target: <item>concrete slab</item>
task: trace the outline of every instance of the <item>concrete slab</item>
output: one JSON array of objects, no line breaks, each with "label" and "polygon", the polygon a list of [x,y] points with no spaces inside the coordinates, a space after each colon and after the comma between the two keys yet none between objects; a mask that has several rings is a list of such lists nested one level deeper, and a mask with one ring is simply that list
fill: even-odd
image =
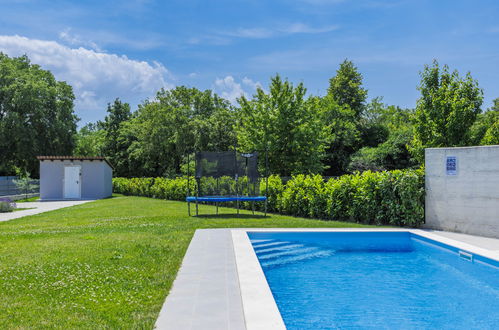
[{"label": "concrete slab", "polygon": [[17,208],[30,208],[29,210],[17,211],[16,212],[0,213],[0,222],[6,221],[26,216],[33,215],[50,211],[72,206],[83,204],[92,201],[90,200],[80,200],[76,201],[61,201],[39,202],[31,202],[17,203]]},{"label": "concrete slab", "polygon": [[229,229],[202,229],[196,231],[187,251],[180,270],[169,294],[163,306],[155,326],[158,329],[173,329],[177,330],[188,329],[246,329],[244,319],[236,265],[233,249],[231,235]]},{"label": "concrete slab", "polygon": [[499,239],[472,235],[465,234],[459,233],[442,231],[432,230],[425,230],[425,231],[444,237],[463,242],[482,248],[488,250],[499,252]]}]

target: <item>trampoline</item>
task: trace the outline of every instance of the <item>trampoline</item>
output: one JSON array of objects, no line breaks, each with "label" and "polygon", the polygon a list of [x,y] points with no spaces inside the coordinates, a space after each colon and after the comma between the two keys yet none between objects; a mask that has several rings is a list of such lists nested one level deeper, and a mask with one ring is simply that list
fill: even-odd
[{"label": "trampoline", "polygon": [[264,201],[268,198],[265,196],[214,196],[210,196],[198,197],[190,196],[186,198],[187,203],[188,202],[224,202],[245,201],[249,202],[256,201]]},{"label": "trampoline", "polygon": [[[198,203],[215,203],[217,215],[219,203],[223,203],[236,202],[237,214],[239,213],[241,202],[251,203],[251,208],[254,214],[255,202],[264,202],[264,213],[267,214],[267,195],[263,196],[259,195],[261,182],[258,171],[258,153],[239,153],[235,150],[224,152],[197,152],[195,155],[195,166],[196,196],[190,196],[190,183],[187,184],[188,188],[186,199],[188,206],[188,214],[191,215],[190,203],[195,203],[196,207],[196,216],[199,215]],[[268,180],[266,174],[265,181],[266,188],[265,191],[267,194]],[[267,175],[267,157],[265,157],[265,171]]]}]

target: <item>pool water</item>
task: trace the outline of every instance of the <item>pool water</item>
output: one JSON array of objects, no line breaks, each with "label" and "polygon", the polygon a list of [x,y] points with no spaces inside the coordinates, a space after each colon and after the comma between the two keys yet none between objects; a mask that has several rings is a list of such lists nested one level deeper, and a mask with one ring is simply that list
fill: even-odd
[{"label": "pool water", "polygon": [[359,232],[355,233],[323,232],[250,232],[248,233],[287,329],[354,329],[358,328],[395,329],[499,329],[499,262],[475,255],[473,262],[459,256],[459,249],[407,232]]}]

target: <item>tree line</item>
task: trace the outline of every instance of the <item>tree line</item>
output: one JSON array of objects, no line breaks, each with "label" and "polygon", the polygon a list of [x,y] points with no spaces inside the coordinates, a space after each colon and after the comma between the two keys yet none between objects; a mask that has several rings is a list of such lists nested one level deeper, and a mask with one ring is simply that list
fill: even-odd
[{"label": "tree line", "polygon": [[74,95],[70,86],[63,82],[57,82],[51,73],[30,62],[26,56],[13,59],[0,53],[0,175],[26,172],[37,176],[36,154],[55,155],[106,156],[113,164],[116,176],[132,177],[151,176],[171,177],[186,172],[188,155],[196,151],[223,151],[235,148],[247,152],[256,151],[268,153],[270,173],[286,176],[300,173],[333,176],[365,170],[387,170],[417,167],[424,161],[424,148],[456,146],[499,144],[499,97],[488,111],[482,111],[483,93],[477,82],[468,72],[464,77],[435,61],[423,68],[418,88],[421,94],[413,110],[385,104],[380,96],[368,101],[368,92],[363,85],[363,78],[354,63],[348,60],[343,61],[330,81],[325,96],[309,95],[303,83],[294,84],[278,75],[272,76],[267,88],[258,87],[253,97],[240,97],[235,105],[210,90],[203,91],[192,87],[178,86],[170,90],[160,89],[154,98],[145,100],[133,112],[129,104],[118,99],[108,105],[105,120],[87,124],[77,131],[76,126],[78,119],[73,110]]}]

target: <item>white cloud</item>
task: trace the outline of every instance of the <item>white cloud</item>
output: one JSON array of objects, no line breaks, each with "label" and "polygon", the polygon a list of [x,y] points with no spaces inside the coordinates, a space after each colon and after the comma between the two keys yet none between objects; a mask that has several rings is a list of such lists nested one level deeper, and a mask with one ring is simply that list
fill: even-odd
[{"label": "white cloud", "polygon": [[230,38],[214,35],[201,35],[203,36],[196,37],[192,37],[187,40],[187,43],[191,45],[195,45],[204,44],[220,46],[227,45],[231,43],[231,42]]},{"label": "white cloud", "polygon": [[306,33],[313,34],[330,32],[338,29],[338,25],[332,25],[320,27],[311,27],[305,24],[299,23],[295,23],[288,26],[284,29],[282,31],[289,34],[300,33]]},{"label": "white cloud", "polygon": [[98,52],[102,52],[103,50],[94,42],[90,40],[84,40],[81,36],[74,34],[71,33],[71,29],[69,28],[59,33],[59,38],[63,41],[67,42],[69,45],[76,46],[81,46],[88,47]]},{"label": "white cloud", "polygon": [[300,23],[295,23],[291,24],[283,25],[271,28],[239,28],[234,31],[230,31],[222,32],[222,34],[233,37],[244,38],[258,39],[262,39],[274,37],[282,35],[303,34],[316,34],[330,32],[338,29],[338,25],[331,25],[319,27],[312,27],[306,24]]},{"label": "white cloud", "polygon": [[[234,77],[229,75],[224,78],[219,78],[215,80],[214,87],[214,91],[221,96],[229,101],[234,104],[237,102],[237,98],[242,96],[247,97],[255,91],[257,87],[261,87],[261,84],[250,79],[246,77],[243,78],[242,83],[237,83]],[[244,89],[241,85],[244,85],[248,88]]]},{"label": "white cloud", "polygon": [[232,76],[227,76],[221,79],[217,78],[214,83],[215,85],[214,89],[219,95],[228,100],[232,103],[236,103],[237,99],[242,96],[248,97],[242,88],[240,83],[237,83]]},{"label": "white cloud", "polygon": [[244,77],[242,81],[243,84],[249,87],[254,91],[256,91],[257,88],[259,88],[263,89],[263,87],[260,82],[255,82],[251,79],[247,77]]},{"label": "white cloud", "polygon": [[[39,64],[42,68],[50,70],[58,80],[67,81],[74,89],[76,97],[76,106],[77,114],[82,118],[82,122],[102,118],[108,102],[112,102],[118,96],[124,101],[134,104],[154,95],[159,88],[170,88],[174,87],[168,80],[172,79],[171,75],[161,63],[132,60],[123,55],[109,54],[81,47],[77,48],[71,48],[54,41],[37,40],[15,35],[16,36],[0,36],[0,51],[10,56],[18,56],[26,54],[33,63]],[[72,38],[68,34],[62,38]]]},{"label": "white cloud", "polygon": [[275,36],[275,35],[277,31],[271,29],[265,28],[240,28],[233,32],[227,32],[227,35],[243,38],[253,38],[258,39],[267,38]]}]

